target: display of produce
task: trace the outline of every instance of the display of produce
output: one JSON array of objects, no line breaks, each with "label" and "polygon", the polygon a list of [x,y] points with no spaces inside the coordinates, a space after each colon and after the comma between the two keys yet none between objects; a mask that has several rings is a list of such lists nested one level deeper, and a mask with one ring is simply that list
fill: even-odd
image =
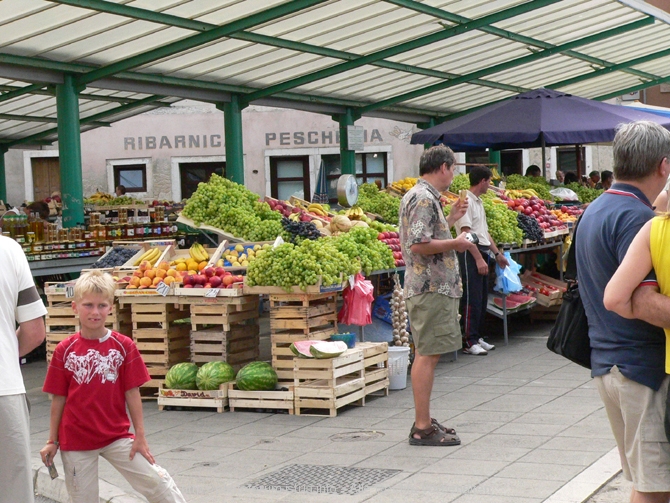
[{"label": "display of produce", "polygon": [[275,389],[277,385],[278,379],[276,372],[271,365],[265,362],[258,361],[247,364],[238,371],[236,379],[236,383],[239,390],[246,391],[270,391]]},{"label": "display of produce", "polygon": [[235,372],[232,366],[226,362],[220,361],[214,361],[212,362],[208,362],[198,369],[196,376],[196,381],[197,389],[202,390],[217,390],[221,384],[234,380],[235,376]]},{"label": "display of produce", "polygon": [[182,283],[182,273],[170,267],[169,262],[161,262],[155,269],[149,261],[143,261],[130,277],[129,283],[125,289],[155,289],[159,283],[163,282],[169,286],[173,283]]},{"label": "display of produce", "polygon": [[254,244],[250,245],[244,244],[238,244],[232,245],[223,251],[223,259],[219,259],[216,264],[217,267],[246,267],[258,257],[262,255],[267,249],[271,248],[272,245],[268,243],[262,244]]},{"label": "display of produce", "polygon": [[359,262],[362,272],[367,275],[375,271],[395,268],[395,258],[392,251],[386,244],[378,239],[378,231],[365,227],[354,227],[348,232],[340,235],[331,239],[337,249],[349,258],[351,263],[355,263]]},{"label": "display of produce", "polygon": [[139,248],[119,247],[113,247],[106,255],[89,267],[90,269],[103,268],[112,268],[120,266],[124,264],[134,256],[138,252]]},{"label": "display of produce", "polygon": [[166,374],[165,379],[164,387],[168,389],[197,390],[196,378],[198,372],[198,368],[196,364],[188,362],[182,362],[171,367]]},{"label": "display of produce", "polygon": [[304,239],[308,239],[315,240],[321,237],[321,233],[314,223],[307,221],[294,221],[287,218],[282,218],[282,224],[284,231],[281,235],[286,242],[297,243],[301,242]]},{"label": "display of produce", "polygon": [[379,190],[376,184],[372,183],[366,183],[359,186],[359,195],[357,204],[363,211],[379,215],[385,222],[395,224],[399,221],[400,198],[391,195],[385,192]]},{"label": "display of produce", "polygon": [[183,276],[179,281],[183,282],[183,288],[234,288],[235,283],[243,283],[244,277],[240,275],[233,275],[230,271],[226,271],[223,267],[206,267],[198,272],[189,271],[186,273],[180,272]]},{"label": "display of produce", "polygon": [[[530,198],[522,197],[515,199],[503,195],[501,196],[508,208],[524,214],[535,219],[543,230],[554,230],[558,228],[566,228],[566,225],[557,218],[546,206],[545,201],[533,195]],[[529,192],[523,191],[528,196]]]},{"label": "display of produce", "polygon": [[206,224],[223,230],[237,237],[252,241],[264,241],[273,240],[282,233],[281,214],[272,210],[268,203],[259,201],[259,196],[250,191],[244,186],[212,173],[209,182],[199,184],[197,190],[185,204],[182,215],[193,220],[196,225]]},{"label": "display of produce", "polygon": [[314,344],[310,345],[309,350],[312,356],[317,359],[325,359],[338,357],[348,349],[346,343],[342,341],[319,341]]},{"label": "display of produce", "polygon": [[156,264],[162,253],[161,249],[157,247],[153,247],[148,249],[147,251],[138,258],[137,258],[133,264],[133,266],[138,266],[144,262],[148,262],[152,266]]},{"label": "display of produce", "polygon": [[605,191],[602,189],[598,189],[587,187],[576,182],[565,185],[569,189],[576,193],[578,197],[580,202],[585,203],[589,203],[591,202],[601,195]]},{"label": "display of produce", "polygon": [[395,273],[394,278],[394,287],[390,304],[391,306],[393,334],[393,344],[396,346],[409,346],[409,334],[407,330],[408,316],[404,299],[403,290],[400,284],[399,275]]},{"label": "display of produce", "polygon": [[405,262],[403,258],[399,237],[399,234],[396,232],[380,232],[377,237],[378,240],[385,243],[389,247],[392,252],[395,262],[395,267],[401,267],[405,265]]},{"label": "display of produce", "polygon": [[266,197],[266,201],[272,210],[279,212],[283,216],[295,221],[299,221],[321,223],[320,219],[331,220],[327,213],[330,209],[330,205],[315,203],[302,203],[296,200],[294,205],[287,201],[282,201]]},{"label": "display of produce", "polygon": [[563,205],[558,209],[554,209],[550,212],[562,222],[575,222],[579,216],[583,213],[583,210],[577,207],[571,206],[567,206]]},{"label": "display of produce", "polygon": [[405,193],[415,186],[419,178],[411,177],[406,177],[404,179],[392,182],[389,186],[391,189],[401,194]]},{"label": "display of produce", "polygon": [[320,341],[317,340],[304,340],[302,341],[295,341],[290,344],[289,348],[296,357],[303,358],[314,358],[310,351],[310,347]]},{"label": "display of produce", "polygon": [[300,286],[303,290],[310,285],[316,285],[321,279],[321,284],[325,286],[338,284],[342,282],[342,278],[360,272],[360,266],[358,261],[352,261],[350,257],[339,251],[335,245],[335,240],[327,239],[305,240],[299,244],[285,243],[269,249],[248,266],[246,280],[247,286],[279,286],[290,292],[294,286]]},{"label": "display of produce", "polygon": [[516,174],[507,176],[506,181],[506,190],[525,189],[532,189],[540,199],[553,201],[554,197],[550,193],[551,187],[545,179],[541,177],[528,177]]},{"label": "display of produce", "polygon": [[484,208],[489,232],[494,241],[499,244],[506,244],[521,243],[523,238],[522,230],[519,227],[515,212],[509,210],[506,204],[500,200],[489,190],[482,198]]},{"label": "display of produce", "polygon": [[453,193],[457,193],[461,190],[469,190],[470,186],[469,174],[459,174],[454,177],[450,186],[449,191]]},{"label": "display of produce", "polygon": [[98,191],[89,197],[84,199],[84,204],[99,206],[113,206],[136,205],[141,205],[145,203],[137,199],[127,196],[115,197],[114,195]]},{"label": "display of produce", "polygon": [[535,218],[526,215],[522,213],[517,214],[519,228],[522,230],[524,239],[528,239],[534,241],[540,241],[544,239],[544,232],[540,225]]}]

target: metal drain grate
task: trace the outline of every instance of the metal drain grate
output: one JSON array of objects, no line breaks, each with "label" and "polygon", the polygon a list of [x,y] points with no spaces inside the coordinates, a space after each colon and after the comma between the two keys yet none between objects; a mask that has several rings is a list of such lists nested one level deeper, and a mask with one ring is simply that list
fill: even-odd
[{"label": "metal drain grate", "polygon": [[401,470],[383,469],[354,468],[329,465],[304,465],[294,464],[286,467],[243,485],[245,488],[295,492],[303,492],[353,495],[358,493],[401,472]]}]

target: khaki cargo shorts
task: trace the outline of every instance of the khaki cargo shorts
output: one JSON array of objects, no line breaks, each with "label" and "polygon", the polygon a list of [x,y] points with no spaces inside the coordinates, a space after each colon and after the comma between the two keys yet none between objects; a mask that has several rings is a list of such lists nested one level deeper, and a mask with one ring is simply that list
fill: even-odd
[{"label": "khaki cargo shorts", "polygon": [[462,348],[462,338],[461,331],[458,321],[458,312],[460,299],[450,297],[437,293],[430,292],[410,297],[406,302],[416,353],[423,356],[436,355],[457,351]]},{"label": "khaki cargo shorts", "polygon": [[633,483],[635,490],[642,492],[670,492],[670,445],[666,437],[664,427],[665,405],[670,376],[666,376],[659,392],[626,378],[615,365],[608,374],[594,377],[619,449],[624,477]]}]

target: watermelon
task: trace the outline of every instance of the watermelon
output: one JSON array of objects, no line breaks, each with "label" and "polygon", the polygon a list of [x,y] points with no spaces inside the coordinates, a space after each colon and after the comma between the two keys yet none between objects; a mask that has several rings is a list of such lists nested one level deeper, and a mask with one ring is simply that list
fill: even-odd
[{"label": "watermelon", "polygon": [[516,293],[510,293],[507,298],[512,301],[520,303],[520,305],[523,305],[528,304],[535,301],[534,297]]},{"label": "watermelon", "polygon": [[342,341],[318,341],[317,343],[310,346],[309,350],[314,357],[318,359],[335,358],[345,352],[348,348],[346,343]]},{"label": "watermelon", "polygon": [[[509,309],[514,309],[520,307],[522,304],[519,302],[514,301],[508,298],[506,300],[506,308]],[[501,309],[503,308],[503,303],[502,298],[498,297],[495,297],[493,301],[495,305]]]},{"label": "watermelon", "polygon": [[290,346],[291,351],[298,357],[303,358],[313,358],[313,356],[310,352],[310,347],[319,341],[313,341],[305,340],[303,341],[297,341],[293,342]]},{"label": "watermelon", "polygon": [[277,374],[270,364],[263,362],[251,362],[238,371],[236,379],[238,389],[245,391],[268,391],[276,389],[278,379]]},{"label": "watermelon", "polygon": [[212,361],[204,364],[198,371],[196,377],[196,384],[198,389],[203,390],[214,390],[218,389],[220,384],[234,380],[235,374],[233,367],[228,363],[221,361]]},{"label": "watermelon", "polygon": [[196,378],[198,371],[198,367],[193,363],[186,362],[182,363],[179,363],[170,368],[167,373],[165,379],[165,387],[169,389],[174,389],[193,390],[197,389]]}]

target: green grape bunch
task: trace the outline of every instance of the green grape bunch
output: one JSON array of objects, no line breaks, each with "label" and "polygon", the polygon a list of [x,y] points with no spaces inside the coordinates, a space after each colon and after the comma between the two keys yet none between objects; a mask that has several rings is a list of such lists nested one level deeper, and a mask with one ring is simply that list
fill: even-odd
[{"label": "green grape bunch", "polygon": [[533,189],[542,200],[554,201],[554,197],[549,192],[551,188],[547,181],[541,177],[528,177],[516,174],[507,176],[505,188],[511,190]]},{"label": "green grape bunch", "polygon": [[359,195],[357,203],[364,211],[380,215],[385,222],[392,224],[397,224],[399,217],[400,199],[380,190],[375,183],[366,183],[359,186]]},{"label": "green grape bunch", "polygon": [[605,191],[602,189],[598,189],[587,187],[576,182],[566,185],[566,187],[572,190],[576,193],[578,197],[580,202],[585,203],[589,203],[591,202],[601,195]]},{"label": "green grape bunch", "polygon": [[512,244],[521,244],[523,239],[523,232],[518,225],[517,212],[509,209],[506,204],[497,204],[492,201],[495,197],[490,191],[481,196],[485,212],[489,233],[495,242],[499,244],[507,243]]},{"label": "green grape bunch", "polygon": [[360,269],[367,275],[374,271],[390,269],[395,268],[395,261],[392,250],[384,243],[377,239],[379,233],[376,229],[361,227],[355,227],[348,232],[330,239],[338,250],[349,258],[350,261],[360,263]]},{"label": "green grape bunch", "polygon": [[206,224],[223,230],[235,236],[251,241],[267,241],[275,239],[283,230],[281,223],[282,216],[277,212],[273,211],[268,204],[259,200],[260,196],[250,191],[244,186],[212,173],[210,180],[206,183],[200,182],[197,189],[186,203],[182,212],[184,216],[193,220],[196,225]]},{"label": "green grape bunch", "polygon": [[459,190],[466,190],[470,188],[470,182],[468,174],[459,174],[454,177],[450,186],[449,189],[450,192],[458,194]]}]

